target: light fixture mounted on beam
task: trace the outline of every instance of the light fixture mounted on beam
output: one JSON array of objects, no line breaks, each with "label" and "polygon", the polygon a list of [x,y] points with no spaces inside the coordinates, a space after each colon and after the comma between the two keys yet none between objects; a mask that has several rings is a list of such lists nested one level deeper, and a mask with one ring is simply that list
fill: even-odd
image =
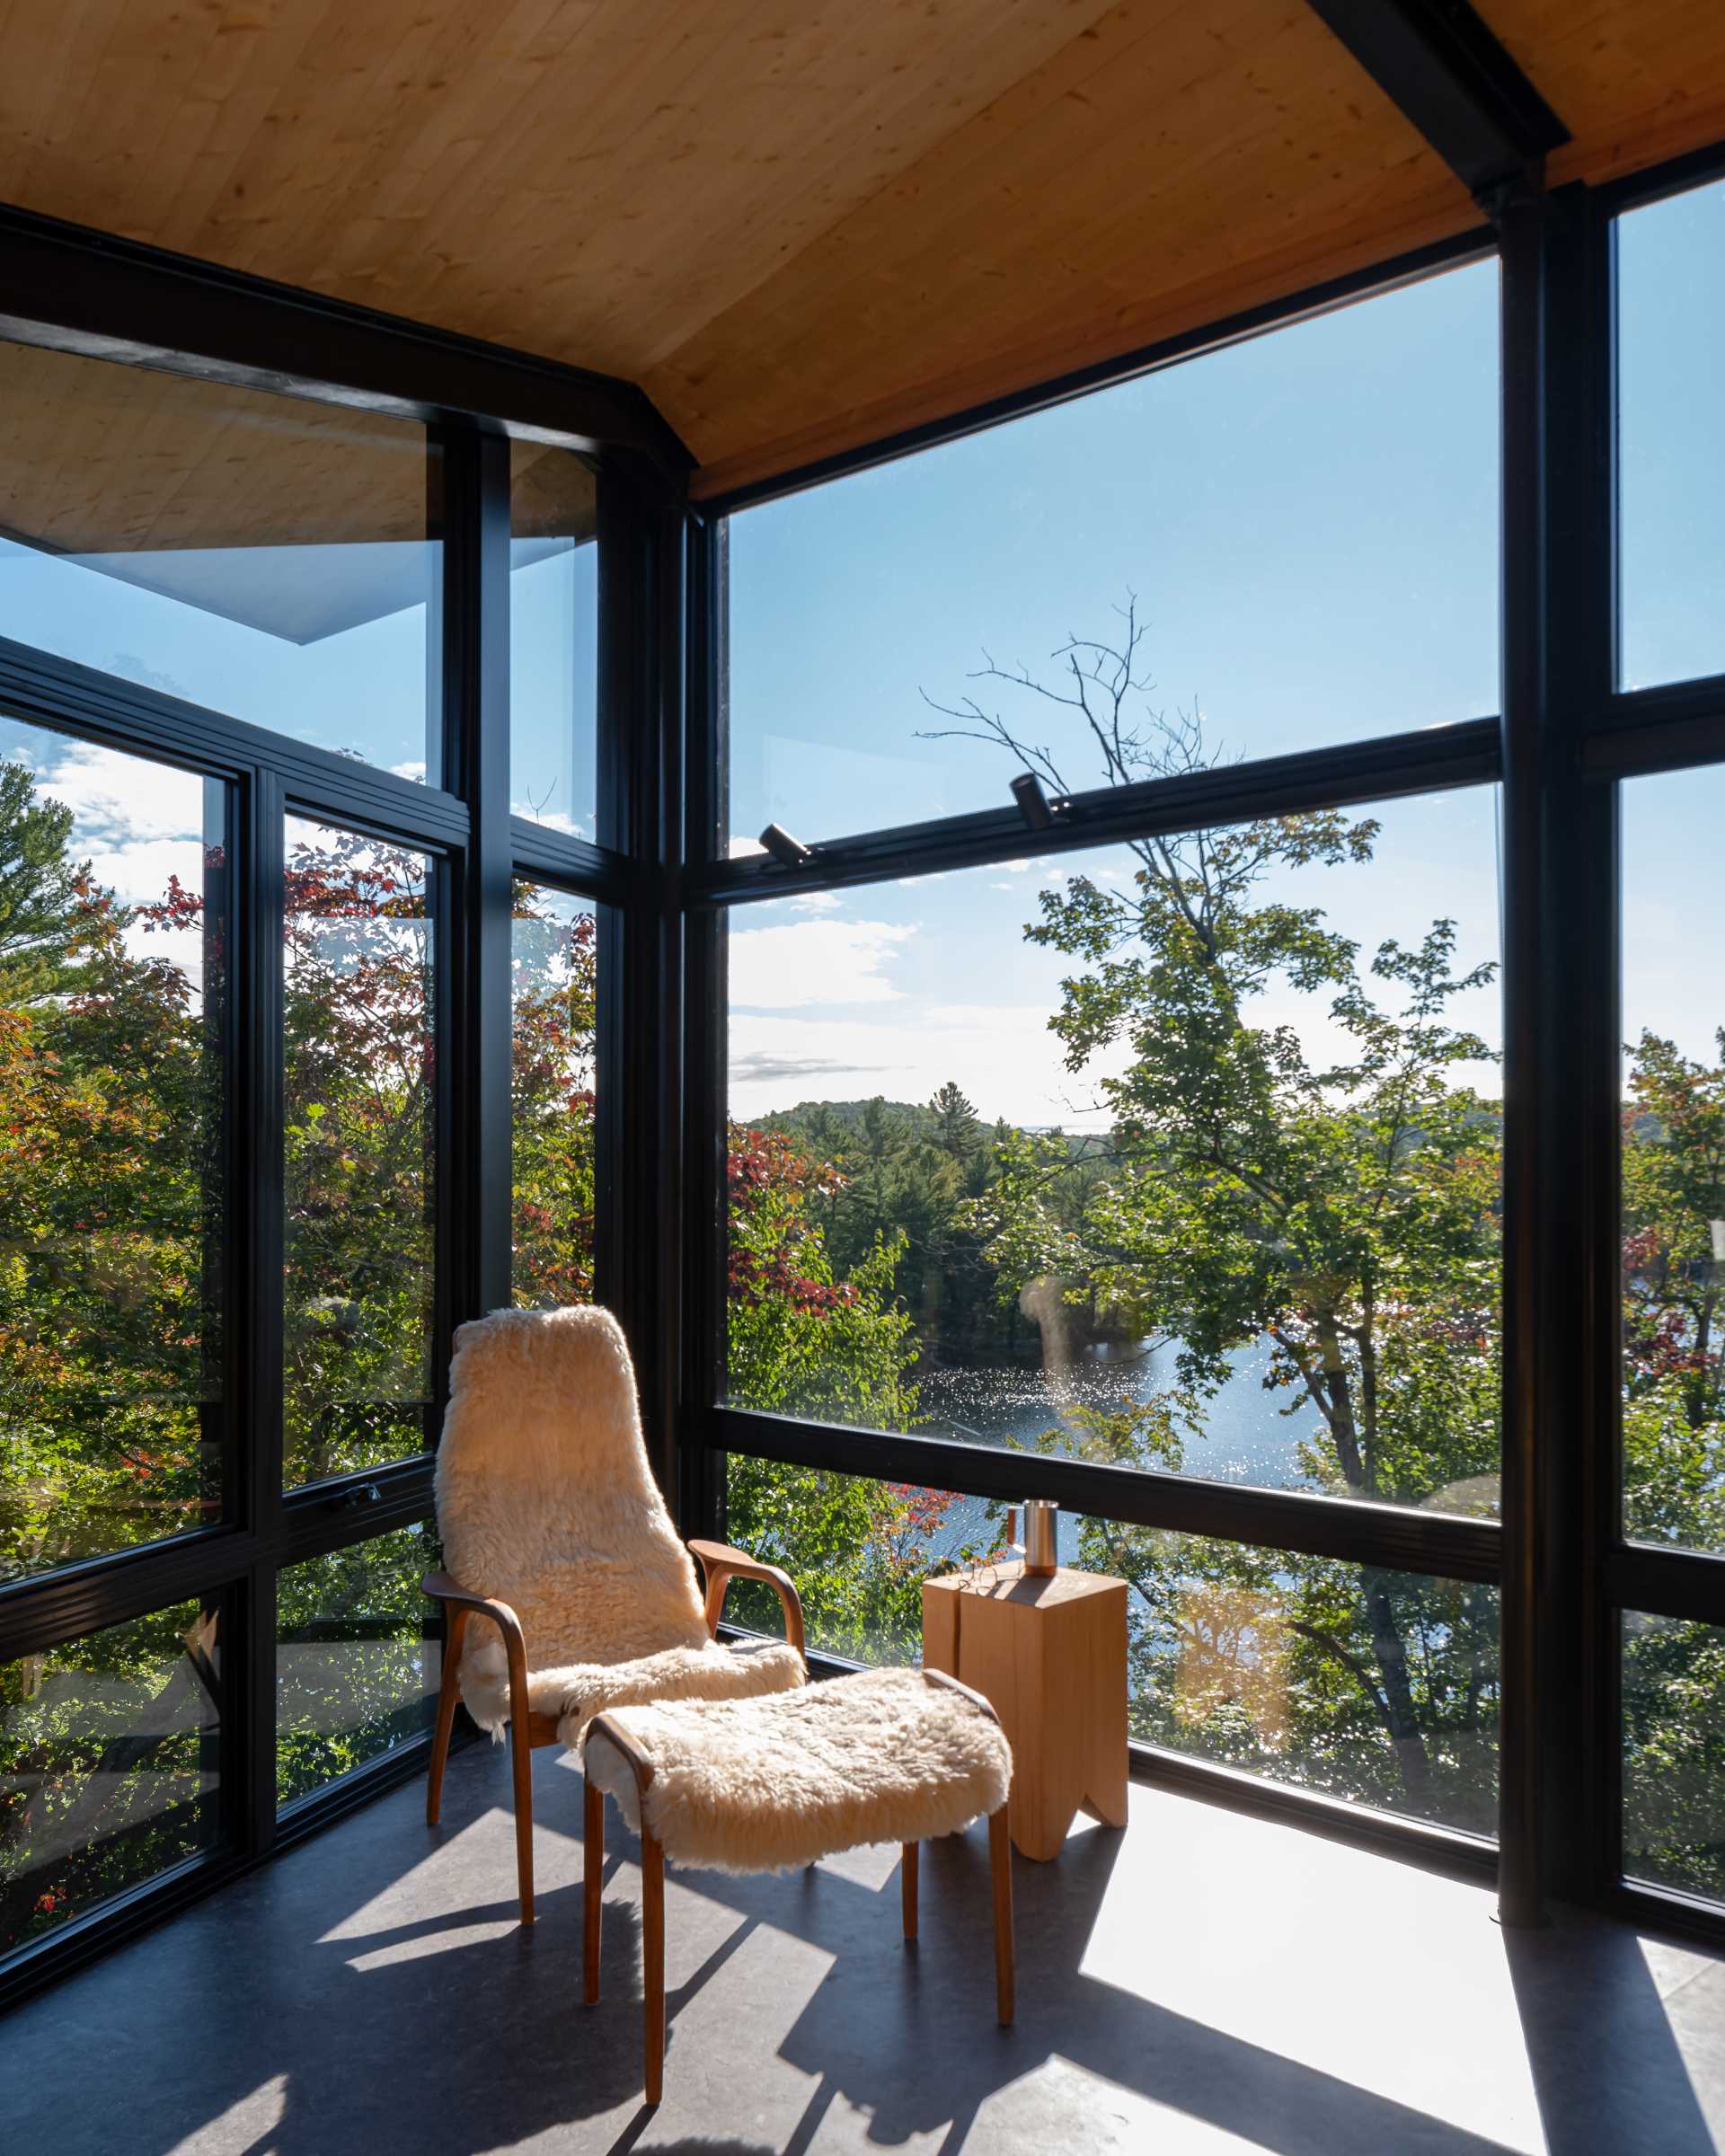
[{"label": "light fixture mounted on beam", "polygon": [[804,866],[812,859],[812,850],[801,843],[776,822],[771,822],[759,835],[759,844],[775,860],[785,867],[793,869]]},{"label": "light fixture mounted on beam", "polygon": [[1055,820],[1055,811],[1048,800],[1038,778],[1031,772],[1022,772],[1011,781],[1011,790],[1025,824],[1030,829],[1040,831],[1052,827]]}]

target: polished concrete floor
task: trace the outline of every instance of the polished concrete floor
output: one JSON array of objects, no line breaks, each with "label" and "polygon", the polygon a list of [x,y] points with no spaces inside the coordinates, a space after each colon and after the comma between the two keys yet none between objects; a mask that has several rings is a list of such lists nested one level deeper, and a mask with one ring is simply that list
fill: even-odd
[{"label": "polished concrete floor", "polygon": [[905,2149],[921,2156],[1267,2151],[1280,2156],[1484,2156],[1491,2151],[1637,2152],[1679,2156],[1725,2149],[1725,1961],[1599,1923],[1508,1937],[1493,1925],[1486,1891],[1136,1786],[1129,1829],[1077,1833],[1056,1865],[1017,1864],[1020,2019],[1010,2032],[995,2026],[986,1837],[980,1829],[924,1852],[920,1946],[900,1944],[896,1850],[865,1850],[787,1879],[671,1874],[667,1903],[671,2030],[663,2107],[641,2107],[635,1852],[615,1819],[604,1928],[608,1996],[594,2010],[580,2005],[579,1772],[550,1751],[535,1756],[540,1922],[526,1933],[514,1922],[506,1754],[475,1745],[452,1762],[443,1829],[428,1835],[417,1785],[385,1799],[0,2023],[0,2147],[11,2156],[467,2156],[500,2151],[776,2156]]}]

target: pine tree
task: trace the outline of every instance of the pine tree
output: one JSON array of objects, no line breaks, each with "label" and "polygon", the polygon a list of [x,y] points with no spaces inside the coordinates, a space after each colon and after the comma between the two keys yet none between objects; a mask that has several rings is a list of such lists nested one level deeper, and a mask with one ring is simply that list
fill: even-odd
[{"label": "pine tree", "polygon": [[32,772],[22,762],[0,761],[0,1003],[13,1007],[53,993],[64,985],[66,950],[77,941],[72,919],[78,907],[79,869],[66,856],[74,819],[67,807],[38,799]]}]

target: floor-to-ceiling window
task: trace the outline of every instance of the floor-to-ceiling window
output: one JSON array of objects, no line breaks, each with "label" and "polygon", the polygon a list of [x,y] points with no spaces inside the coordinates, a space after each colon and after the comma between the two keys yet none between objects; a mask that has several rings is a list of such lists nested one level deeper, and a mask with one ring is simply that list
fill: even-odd
[{"label": "floor-to-ceiling window", "polygon": [[1725,324],[1725,183],[1717,182],[1626,211],[1614,230],[1618,371],[1618,690],[1638,723],[1607,751],[1627,775],[1618,783],[1621,916],[1617,1008],[1621,1525],[1630,1567],[1612,1615],[1622,1761],[1621,1869],[1630,1882],[1725,1903],[1725,968],[1721,957],[1720,843],[1724,814],[1725,711],[1725,427],[1718,395],[1717,352]]},{"label": "floor-to-ceiling window", "polygon": [[[0,357],[0,1982],[30,1981],[61,1948],[146,1899],[234,1869],[350,1799],[426,1730],[440,1673],[438,1621],[419,1584],[438,1561],[429,1477],[455,1326],[487,1302],[561,1303],[591,1296],[606,1126],[598,1092],[602,929],[616,879],[598,807],[597,478],[590,458],[544,440],[482,446],[477,432],[26,344]],[[476,1180],[469,1167],[483,1126],[505,1134],[505,1173]]]},{"label": "floor-to-ceiling window", "polygon": [[[731,514],[715,568],[728,630],[723,806],[701,894],[723,985],[725,1054],[703,1074],[726,1123],[723,1334],[712,1435],[727,1447],[728,1529],[799,1577],[815,1644],[861,1659],[918,1656],[921,1577],[998,1548],[1007,1498],[1061,1481],[1063,1555],[1128,1581],[1132,1733],[1171,1753],[1487,1838],[1496,1825],[1503,1037],[1499,1002],[1498,269],[1482,261],[888,465]],[[813,852],[790,867],[758,844],[769,821]],[[1032,826],[1007,790],[1029,772],[1052,810]]]}]

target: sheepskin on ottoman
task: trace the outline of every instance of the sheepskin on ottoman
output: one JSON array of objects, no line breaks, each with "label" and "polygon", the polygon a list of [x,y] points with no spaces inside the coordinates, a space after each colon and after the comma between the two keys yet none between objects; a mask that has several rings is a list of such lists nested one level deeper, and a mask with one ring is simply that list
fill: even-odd
[{"label": "sheepskin on ottoman", "polygon": [[998,2019],[1010,2024],[1013,2011],[1011,1878],[1006,1805],[1013,1771],[1012,1750],[989,1702],[943,1673],[883,1669],[809,1686],[794,1692],[723,1703],[679,1700],[607,1710],[590,1721],[585,1742],[585,1991],[589,2004],[597,2000],[604,1797],[611,1794],[641,1839],[648,2103],[660,2101],[665,2032],[663,1975],[663,1860],[736,1873],[789,1869],[854,1846],[891,1841],[904,1844],[903,1912],[906,1938],[916,1936],[916,1845],[958,1831],[982,1814],[990,1818]]},{"label": "sheepskin on ottoman", "polygon": [[[616,1319],[600,1306],[503,1311],[459,1328],[435,1480],[438,1524],[450,1572],[429,1576],[424,1588],[448,1610],[449,1630],[428,1789],[428,1822],[435,1826],[456,1692],[478,1725],[500,1738],[507,1723],[514,1754],[518,1882],[523,1921],[533,1921],[529,1747],[552,1742],[577,1745],[591,1716],[608,1705],[671,1697],[732,1700],[803,1685],[801,1611],[794,1586],[783,1571],[721,1545],[679,1542],[644,1453],[630,1351]],[[788,1639],[726,1645],[714,1637],[727,1579],[742,1576],[772,1583],[785,1607]],[[707,1572],[704,1604],[690,1548]],[[469,1643],[469,1618],[486,1620]]]}]

